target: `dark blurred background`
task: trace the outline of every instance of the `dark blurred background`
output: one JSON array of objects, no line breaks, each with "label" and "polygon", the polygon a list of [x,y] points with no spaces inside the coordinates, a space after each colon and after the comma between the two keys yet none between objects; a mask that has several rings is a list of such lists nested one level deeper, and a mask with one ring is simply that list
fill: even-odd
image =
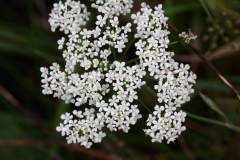
[{"label": "dark blurred background", "polygon": [[[148,114],[141,105],[140,108],[143,118],[139,120],[137,124],[133,126],[128,134],[121,132],[110,132],[106,130],[107,135],[100,144],[94,144],[89,150],[77,145],[67,145],[63,137],[55,129],[60,122],[60,115],[68,111],[72,111],[75,106],[66,104],[62,101],[42,94],[41,87],[40,67],[44,66],[48,67],[54,62],[65,65],[56,41],[64,35],[59,32],[52,33],[48,21],[49,14],[53,5],[58,0],[1,0],[0,11],[0,160],[48,160],[52,159],[56,160],[107,159],[111,157],[115,159],[164,160],[171,159],[178,160],[187,159],[191,160],[204,159],[218,160],[223,159],[233,160],[240,159],[240,134],[226,127],[204,122],[188,117],[184,124],[187,129],[174,143],[168,144],[164,141],[160,143],[152,143],[150,137],[145,136],[142,129],[146,128],[146,121]],[[240,0],[226,0],[204,1],[211,16],[206,13],[200,1],[186,0],[155,0],[153,5],[162,4],[166,14],[174,25],[181,31],[186,31],[190,28],[199,37],[193,42],[209,59],[216,67],[236,88],[240,91],[240,69],[239,65],[240,59]],[[177,44],[169,47],[169,50],[174,51],[176,61],[190,64],[191,68],[198,76],[197,86],[199,90],[213,100],[233,124],[240,127],[240,107],[236,97],[218,78],[213,71],[194,54],[186,45]],[[183,105],[182,109],[199,116],[225,122],[224,118],[204,102],[196,92],[190,96],[192,97],[191,101]],[[151,94],[142,89],[139,95],[144,103],[152,110],[156,100]],[[134,1],[133,12],[138,12],[141,1]],[[178,41],[177,35],[171,30],[170,38],[171,42]],[[85,0],[84,3],[89,5],[89,1]],[[90,17],[96,17],[95,12]],[[94,19],[88,23],[93,24]],[[129,15],[125,20],[130,20]]]}]

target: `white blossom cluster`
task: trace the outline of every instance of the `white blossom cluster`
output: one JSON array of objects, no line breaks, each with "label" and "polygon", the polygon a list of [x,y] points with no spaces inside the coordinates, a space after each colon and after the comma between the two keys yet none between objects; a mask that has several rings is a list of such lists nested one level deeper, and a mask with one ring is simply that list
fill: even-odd
[{"label": "white blossom cluster", "polygon": [[96,2],[94,3],[92,3],[92,8],[96,8],[97,9],[99,13],[103,13],[106,18],[112,18],[114,16],[119,16],[120,14],[127,15],[125,14],[130,13],[131,9],[133,6],[133,0],[96,0]]},{"label": "white blossom cluster", "polygon": [[70,32],[79,32],[80,30],[80,26],[85,25],[87,20],[89,19],[89,14],[90,14],[87,10],[85,5],[80,3],[80,1],[76,2],[75,1],[67,0],[66,3],[63,4],[61,0],[58,4],[56,3],[55,2],[54,7],[51,13],[50,14],[49,22],[51,26],[52,31],[54,32],[59,25],[60,27],[60,31],[64,31],[65,34],[68,34],[70,30]]},{"label": "white blossom cluster", "polygon": [[188,44],[189,44],[191,40],[193,40],[197,38],[197,35],[195,35],[191,32],[190,28],[188,32],[189,33],[183,32],[182,31],[179,35],[180,38],[183,43]]},{"label": "white blossom cluster", "polygon": [[157,91],[158,101],[162,106],[156,105],[153,114],[150,114],[146,124],[151,128],[143,130],[147,135],[151,136],[153,142],[161,142],[165,138],[168,142],[174,141],[178,136],[185,128],[182,124],[185,120],[186,113],[181,111],[177,113],[176,108],[182,106],[180,105],[190,100],[189,94],[195,92],[192,88],[192,83],[195,83],[196,75],[189,71],[189,65],[180,64],[174,61],[171,57],[175,54],[172,52],[166,51],[169,43],[167,27],[166,21],[169,20],[163,15],[162,5],[159,5],[153,10],[143,2],[142,5],[141,12],[131,15],[137,25],[137,32],[134,36],[140,39],[135,45],[137,49],[136,53],[140,59],[140,63],[147,68],[151,76],[158,80],[158,84],[153,87]]},{"label": "white blossom cluster", "polygon": [[61,125],[56,128],[58,130],[57,131],[61,132],[62,136],[68,135],[66,137],[67,143],[79,143],[89,149],[92,144],[92,142],[97,143],[101,142],[102,138],[106,135],[105,133],[101,131],[102,127],[104,126],[102,120],[103,122],[103,116],[98,113],[96,117],[94,113],[95,111],[93,108],[89,109],[86,108],[84,112],[74,110],[72,115],[68,113],[63,114],[61,115],[61,119],[65,121],[64,122],[59,124]]},{"label": "white blossom cluster", "polygon": [[[167,27],[166,23],[167,19],[163,13],[162,6],[158,5],[153,11],[146,3],[142,3],[141,11],[131,16],[137,27],[137,32],[134,37],[139,40],[135,43],[136,49],[136,54],[139,58],[138,64],[127,66],[125,62],[118,62],[116,54],[122,53],[125,48],[128,41],[128,37],[127,33],[131,32],[132,23],[128,23],[124,26],[119,26],[119,15],[129,13],[132,7],[133,1],[119,0],[96,0],[91,6],[97,9],[100,14],[96,16],[95,29],[89,30],[85,28],[81,29],[80,27],[85,25],[89,18],[89,14],[85,5],[78,1],[67,0],[64,4],[60,1],[58,4],[54,4],[49,21],[53,31],[59,26],[61,31],[68,35],[58,40],[59,48],[64,50],[62,55],[66,62],[64,70],[57,63],[53,63],[50,69],[43,67],[40,68],[42,80],[43,94],[53,94],[53,96],[63,100],[67,103],[72,103],[76,106],[90,105],[91,109],[86,108],[84,111],[73,110],[72,114],[68,113],[63,114],[61,118],[64,122],[57,127],[57,131],[61,132],[66,138],[68,143],[78,143],[88,148],[94,143],[101,142],[102,138],[106,135],[102,130],[103,126],[113,131],[122,130],[127,133],[131,125],[135,124],[141,116],[138,107],[134,102],[138,99],[137,90],[147,83],[142,79],[149,72],[159,83],[153,87],[157,92],[159,105],[156,105],[152,114],[148,114],[147,125],[151,128],[143,130],[147,135],[151,136],[153,142],[161,142],[164,138],[169,142],[174,141],[185,128],[182,124],[185,120],[186,113],[175,109],[190,100],[189,94],[193,93],[192,84],[195,83],[196,75],[189,71],[189,65],[180,64],[172,60],[173,52],[166,51],[169,43]],[[81,74],[76,71],[76,65],[79,65],[85,72]]]}]

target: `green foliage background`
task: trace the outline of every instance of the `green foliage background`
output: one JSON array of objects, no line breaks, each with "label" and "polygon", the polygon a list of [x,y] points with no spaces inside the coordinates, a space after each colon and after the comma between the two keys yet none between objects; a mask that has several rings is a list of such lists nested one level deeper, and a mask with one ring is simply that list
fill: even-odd
[{"label": "green foliage background", "polygon": [[[143,117],[127,134],[122,132],[110,132],[106,130],[107,135],[100,144],[94,144],[92,148],[87,150],[79,146],[65,145],[65,140],[54,130],[60,122],[60,115],[73,109],[73,105],[67,105],[63,101],[55,99],[50,96],[46,96],[41,93],[41,81],[39,67],[48,66],[54,61],[64,65],[64,61],[61,55],[61,51],[57,49],[57,42],[64,34],[57,32],[52,34],[47,19],[55,0],[2,0],[0,7],[0,131],[0,160],[46,160],[54,159],[58,160],[99,159],[106,159],[108,155],[118,159],[147,159],[163,160],[170,159],[177,160],[188,159],[193,160],[197,159],[214,160],[224,159],[233,160],[240,159],[240,133],[225,127],[204,122],[188,117],[184,124],[187,129],[177,141],[168,145],[164,142],[160,144],[151,142],[150,138],[145,136],[142,130],[146,124],[147,112],[139,103]],[[166,14],[174,25],[181,31],[187,31],[189,27],[199,37],[193,42],[203,53],[210,57],[211,61],[217,68],[236,88],[240,91],[240,69],[239,65],[240,59],[240,0],[221,0],[203,1],[213,19],[205,11],[201,1],[195,0],[158,0],[152,1],[154,5],[162,3]],[[175,59],[180,62],[191,64],[191,69],[198,75],[197,86],[199,90],[213,100],[233,124],[240,126],[240,115],[237,111],[240,107],[236,97],[217,77],[214,72],[184,45],[176,44],[168,48],[176,53]],[[204,102],[196,91],[190,102],[182,106],[184,110],[199,116],[225,122],[224,118]],[[139,96],[151,110],[156,102],[152,94],[143,88]],[[137,0],[134,4],[133,12],[138,12],[141,1]],[[173,42],[178,40],[177,36],[170,28],[171,34],[169,39]],[[95,13],[91,17],[90,25],[94,23]],[[130,18],[120,17],[125,20],[130,20]],[[147,83],[153,83],[149,79]],[[86,4],[90,2],[85,0]],[[222,14],[224,10],[226,14]]]}]

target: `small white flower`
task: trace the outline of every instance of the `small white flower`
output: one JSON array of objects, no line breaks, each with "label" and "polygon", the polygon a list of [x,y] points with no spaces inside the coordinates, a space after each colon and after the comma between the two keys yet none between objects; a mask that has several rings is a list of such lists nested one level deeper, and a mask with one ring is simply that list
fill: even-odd
[{"label": "small white flower", "polygon": [[64,121],[64,124],[67,124],[73,117],[74,116],[70,115],[70,113],[66,113],[61,115],[61,119],[65,120]]},{"label": "small white flower", "polygon": [[69,41],[77,42],[77,37],[78,39],[79,35],[77,35],[76,31],[72,31],[70,35],[68,37],[71,39]]},{"label": "small white flower", "polygon": [[118,18],[119,17],[113,17],[115,18],[110,20],[110,24],[114,27],[117,27],[118,23],[119,23]]},{"label": "small white flower", "polygon": [[117,44],[115,46],[116,49],[118,49],[118,52],[122,52],[122,48],[125,48],[124,42],[122,41],[117,41]]},{"label": "small white flower", "polygon": [[59,45],[58,49],[62,49],[64,44],[65,38],[63,36],[61,39],[56,42],[59,44]]},{"label": "small white flower", "polygon": [[103,27],[103,25],[107,24],[106,23],[106,17],[101,17],[103,16],[99,15],[97,17],[96,25],[100,25],[98,26]]}]

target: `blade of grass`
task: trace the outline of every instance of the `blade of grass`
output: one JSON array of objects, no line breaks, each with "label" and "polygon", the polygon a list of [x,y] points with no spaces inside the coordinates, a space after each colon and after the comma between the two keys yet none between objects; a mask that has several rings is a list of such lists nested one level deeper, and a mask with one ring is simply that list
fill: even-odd
[{"label": "blade of grass", "polygon": [[207,118],[193,114],[185,111],[183,112],[186,112],[187,116],[194,119],[204,122],[211,123],[217,125],[223,126],[228,128],[232,130],[240,133],[240,129],[239,127],[232,124],[229,126],[228,124],[215,120]]},{"label": "blade of grass", "polygon": [[207,7],[203,1],[204,0],[199,0],[205,11],[208,16],[212,21],[213,19],[213,18],[211,14],[210,13],[210,12]]},{"label": "blade of grass", "polygon": [[220,115],[225,119],[226,123],[229,127],[233,125],[232,124],[231,122],[227,117],[216,104],[215,102],[214,104],[214,101],[210,99],[210,98],[199,91],[198,92],[203,101],[212,109]]}]

